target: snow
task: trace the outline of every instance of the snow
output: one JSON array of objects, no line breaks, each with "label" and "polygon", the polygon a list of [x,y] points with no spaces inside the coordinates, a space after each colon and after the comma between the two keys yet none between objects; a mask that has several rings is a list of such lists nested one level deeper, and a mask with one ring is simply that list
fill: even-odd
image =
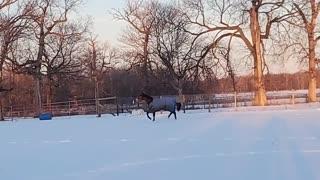
[{"label": "snow", "polygon": [[177,120],[167,118],[168,112],[157,113],[155,122],[148,120],[145,114],[138,113],[132,114],[123,114],[119,116],[104,115],[100,118],[93,116],[55,117],[50,121],[42,121],[35,119],[20,119],[0,123],[0,174],[1,180],[120,180],[164,180],[196,180],[210,180],[214,179],[229,180],[273,180],[277,179],[286,180],[312,180],[320,179],[320,124],[319,118],[320,112],[320,105],[316,103],[311,105],[238,108],[236,112],[234,109],[214,110],[210,113],[206,110],[197,110],[177,113]]},{"label": "snow", "polygon": [[134,115],[140,115],[145,114],[145,113],[143,109],[136,109],[132,110],[131,114]]}]

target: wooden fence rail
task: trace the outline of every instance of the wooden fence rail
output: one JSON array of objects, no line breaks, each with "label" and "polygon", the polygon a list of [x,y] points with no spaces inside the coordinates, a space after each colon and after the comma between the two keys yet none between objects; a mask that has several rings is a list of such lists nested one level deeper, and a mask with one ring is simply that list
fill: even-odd
[{"label": "wooden fence rail", "polygon": [[[135,97],[108,97],[98,99],[99,104],[96,103],[95,99],[78,100],[61,102],[57,102],[49,104],[45,104],[43,107],[43,112],[50,113],[54,116],[67,116],[74,115],[97,114],[97,108],[99,108],[99,113],[104,114],[110,114],[117,115],[120,113],[130,113],[136,109],[144,109],[145,105],[136,101]],[[251,106],[254,98],[254,93],[229,93],[227,94],[208,94],[188,95],[184,95],[183,99],[185,100],[183,110],[202,109],[208,109],[209,113],[213,108],[234,108],[236,111],[238,107]],[[286,105],[290,104],[293,105],[303,103],[307,103],[307,91],[302,90],[298,91],[293,90],[289,91],[267,92],[268,105]],[[36,117],[34,105],[23,105],[21,106],[9,106],[4,108],[4,112],[6,119]],[[318,102],[320,101],[320,91],[317,92]],[[175,97],[179,100],[178,96],[160,96],[163,97]]]}]

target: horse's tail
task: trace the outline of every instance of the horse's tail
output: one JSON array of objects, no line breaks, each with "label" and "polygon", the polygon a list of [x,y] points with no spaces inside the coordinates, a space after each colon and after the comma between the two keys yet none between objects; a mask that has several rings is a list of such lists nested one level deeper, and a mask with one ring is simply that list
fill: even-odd
[{"label": "horse's tail", "polygon": [[177,111],[180,111],[181,109],[181,103],[176,103],[177,107]]}]

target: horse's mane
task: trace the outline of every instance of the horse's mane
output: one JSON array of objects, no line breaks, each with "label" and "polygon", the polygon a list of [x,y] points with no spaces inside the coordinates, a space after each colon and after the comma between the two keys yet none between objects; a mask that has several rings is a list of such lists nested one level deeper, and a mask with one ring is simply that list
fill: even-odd
[{"label": "horse's mane", "polygon": [[145,97],[149,99],[151,99],[152,102],[153,98],[150,96],[144,93],[141,93],[140,96]]}]

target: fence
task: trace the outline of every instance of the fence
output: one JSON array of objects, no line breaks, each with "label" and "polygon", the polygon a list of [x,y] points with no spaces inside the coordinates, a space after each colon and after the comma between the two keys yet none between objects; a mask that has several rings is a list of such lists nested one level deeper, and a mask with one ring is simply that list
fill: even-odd
[{"label": "fence", "polygon": [[[206,109],[217,108],[234,108],[248,106],[253,106],[254,93],[228,93],[226,94],[204,95],[190,95],[185,96],[186,101],[185,102],[185,109]],[[307,103],[307,90],[299,90],[297,91],[293,90],[291,91],[274,91],[266,92],[267,100],[267,105],[292,105],[304,103]],[[317,101],[320,102],[320,88],[317,91]]]},{"label": "fence", "polygon": [[[111,114],[116,115],[120,113],[130,113],[136,109],[144,109],[145,107],[143,103],[136,102],[135,97],[109,97],[107,98],[100,98],[97,104],[95,99],[79,100],[51,103],[43,106],[42,111],[50,113],[54,116],[67,116],[74,115],[97,114]],[[234,108],[248,106],[253,106],[254,93],[228,93],[226,94],[208,94],[188,95],[184,95],[183,110],[200,109],[208,109],[208,111],[214,108]],[[307,90],[300,90],[296,91],[292,90],[293,91],[285,91],[267,92],[267,105],[280,105],[306,103],[307,101]],[[12,106],[4,108],[5,118],[11,118],[36,117],[34,106]],[[320,101],[320,89],[317,92],[318,101]],[[176,97],[179,99],[176,95],[170,97]]]},{"label": "fence", "polygon": [[[225,94],[205,94],[189,95],[185,95],[181,98],[177,96],[165,96],[168,97],[176,97],[177,99],[184,99],[183,108],[184,110],[203,109],[208,109],[208,111],[215,108],[233,108],[237,109],[238,107],[253,106],[254,93],[227,93]],[[266,92],[267,100],[267,105],[292,105],[304,103],[307,103],[307,94],[308,94],[307,90],[293,90],[291,91],[272,91]],[[119,104],[123,111],[121,112],[130,112],[135,109],[140,108],[144,108],[143,104],[135,103],[130,103],[132,101],[127,101],[129,103]],[[320,88],[317,91],[317,101],[320,102]],[[157,98],[161,98],[161,96],[157,96]]]},{"label": "fence", "polygon": [[[77,100],[61,102],[57,102],[43,105],[42,112],[50,113],[54,116],[67,116],[74,115],[97,114],[105,114],[109,113],[112,114],[116,112],[119,112],[117,104],[117,97],[110,97],[106,98],[102,98],[98,99],[98,104],[95,99]],[[11,119],[19,117],[21,118],[36,117],[36,113],[34,105],[30,106],[24,105],[26,106],[12,106],[4,108],[4,114],[6,118],[11,118]]]}]

